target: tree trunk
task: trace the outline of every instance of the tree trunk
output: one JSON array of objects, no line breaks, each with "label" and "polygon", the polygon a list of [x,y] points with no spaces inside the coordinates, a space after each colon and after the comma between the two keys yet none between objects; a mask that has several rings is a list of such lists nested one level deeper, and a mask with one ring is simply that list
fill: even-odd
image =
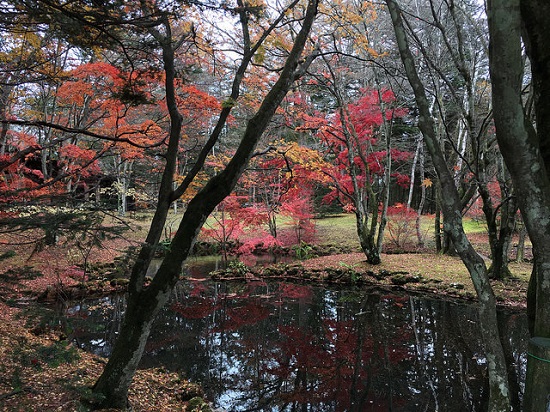
[{"label": "tree trunk", "polygon": [[[537,129],[536,138],[530,124],[526,122],[528,132],[532,135],[527,137],[526,153],[532,156],[525,161],[535,161],[531,165],[530,171],[532,175],[519,175],[522,171],[518,170],[518,177],[528,180],[532,186],[521,188],[526,190],[533,189],[533,196],[532,200],[522,198],[518,192],[518,196],[532,212],[529,216],[520,205],[526,228],[533,245],[535,282],[531,282],[536,287],[532,292],[534,299],[530,300],[532,309],[536,314],[534,329],[534,336],[550,338],[550,321],[548,314],[550,307],[550,225],[548,220],[550,216],[550,102],[550,66],[548,62],[550,58],[550,33],[548,29],[550,22],[550,3],[543,0],[520,0],[523,35],[523,39],[531,65],[533,98],[534,102]],[[538,144],[539,153],[528,151]],[[544,169],[546,178],[540,175]],[[540,208],[543,201],[545,210]],[[546,382],[550,388],[550,378]],[[536,157],[540,153],[541,160]]]},{"label": "tree trunk", "polygon": [[[386,154],[386,162],[384,176],[383,190],[381,190],[381,196],[383,197],[382,208],[378,229],[377,242],[378,255],[382,254],[385,230],[387,223],[387,214],[390,198],[391,177],[392,169],[392,157],[391,152],[392,118],[389,122],[386,115],[385,105],[381,95],[380,87],[378,87],[378,97],[380,105],[383,122],[381,130],[382,129],[385,138]],[[378,213],[378,207],[375,212]]]},{"label": "tree trunk", "polygon": [[381,263],[381,259],[378,247],[375,240],[375,236],[372,230],[372,221],[369,226],[368,214],[365,212],[361,213],[356,210],[356,226],[361,248],[363,252],[367,258],[367,262],[374,265],[377,265]]},{"label": "tree trunk", "polygon": [[438,182],[436,182],[436,201],[434,225],[434,235],[436,247],[436,253],[443,253],[443,244],[442,240],[443,235],[442,231],[441,212],[441,190]]},{"label": "tree trunk", "polygon": [[386,0],[394,28],[400,54],[419,109],[419,127],[424,136],[425,142],[432,159],[440,181],[442,192],[442,206],[445,230],[451,238],[458,254],[469,272],[477,294],[479,303],[479,314],[481,334],[484,342],[488,366],[490,396],[489,411],[510,411],[510,394],[508,386],[506,361],[499,336],[495,297],[490,284],[486,268],[483,260],[473,248],[466,236],[462,224],[461,205],[459,196],[452,176],[448,168],[436,137],[434,122],[429,109],[428,101],[424,87],[418,75],[412,54],[409,47],[400,9],[395,0]]},{"label": "tree trunk", "polygon": [[424,237],[421,231],[421,217],[422,215],[426,197],[426,186],[424,182],[425,177],[424,158],[424,143],[422,138],[419,141],[419,172],[419,176],[421,184],[421,198],[417,210],[417,214],[415,226],[417,237],[417,243],[419,247],[424,247]]},{"label": "tree trunk", "polygon": [[502,208],[501,206],[501,214],[500,227],[496,241],[492,250],[492,263],[489,272],[492,278],[501,280],[510,277],[511,273],[508,267],[510,247],[515,225],[515,216],[517,211],[517,207],[515,198],[510,198]]},{"label": "tree trunk", "polygon": [[420,150],[423,144],[422,139],[418,138],[417,141],[417,145],[413,159],[411,168],[410,177],[409,191],[408,195],[407,206],[410,209],[412,205],[412,201],[414,190],[416,178],[416,168],[418,161]]},{"label": "tree trunk", "polygon": [[[550,181],[548,177],[547,145],[550,129],[546,127],[550,122],[550,114],[545,108],[548,104],[548,96],[543,94],[550,80],[540,75],[549,70],[547,66],[550,38],[547,29],[550,17],[548,1],[522,0],[520,14],[520,0],[490,0],[487,9],[491,47],[490,54],[490,72],[493,89],[494,117],[498,142],[507,167],[511,174],[522,215],[532,243],[535,259],[528,300],[528,311],[534,316],[533,335],[540,338],[550,338],[550,232]],[[524,398],[526,411],[547,411],[547,400],[550,393],[550,372],[539,374],[533,379],[531,374],[534,367],[550,364],[529,356],[527,379]],[[523,68],[521,34],[522,12],[527,34],[524,38],[531,61],[537,120],[538,135],[526,119],[523,108],[522,93]],[[543,106],[537,108],[537,102]]]},{"label": "tree trunk", "polygon": [[[9,98],[13,90],[13,86],[9,85],[2,84],[0,87],[0,120],[7,120],[9,108],[10,108],[9,102]],[[9,128],[9,123],[2,123],[0,126],[0,156],[6,155],[7,149],[7,135]]]},{"label": "tree trunk", "polygon": [[515,261],[518,262],[524,262],[525,260],[525,242],[527,235],[527,231],[525,226],[523,223],[522,219],[519,219],[519,222],[517,226],[519,226],[518,243],[516,247],[516,256]]},{"label": "tree trunk", "polygon": [[518,209],[517,197],[514,196],[513,187],[509,173],[505,166],[501,155],[499,153],[497,162],[499,170],[498,173],[498,179],[501,193],[504,198],[500,207],[500,226],[497,241],[495,244],[493,255],[493,260],[490,271],[495,279],[503,279],[511,275],[508,265],[510,248],[516,224],[516,217]]},{"label": "tree trunk", "polygon": [[[180,132],[178,123],[177,130],[171,130],[166,167],[163,176],[158,205],[148,238],[133,269],[129,287],[128,305],[119,336],[107,365],[94,387],[94,394],[102,399],[99,403],[100,407],[126,408],[128,389],[140,360],[154,319],[159,310],[166,304],[173,288],[179,278],[182,264],[187,257],[205,220],[218,204],[231,192],[249,160],[259,140],[276,110],[294,81],[303,71],[299,67],[300,59],[317,12],[317,1],[310,0],[303,20],[302,27],[295,39],[294,44],[276,83],[266,96],[256,114],[249,120],[238,148],[236,152],[224,170],[212,178],[195,196],[190,202],[173,239],[170,248],[154,278],[146,290],[143,286],[144,276],[152,253],[160,235],[170,204],[172,181]],[[172,47],[170,43],[163,49],[166,74],[167,100],[169,95],[173,96],[174,63]],[[174,104],[171,119],[176,122],[182,122]],[[303,64],[311,62],[307,58]]]}]

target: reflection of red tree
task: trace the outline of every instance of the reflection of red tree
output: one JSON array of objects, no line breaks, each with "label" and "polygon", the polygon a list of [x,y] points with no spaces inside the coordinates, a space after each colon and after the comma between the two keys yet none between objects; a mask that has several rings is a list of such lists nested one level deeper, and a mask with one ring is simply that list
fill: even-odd
[{"label": "reflection of red tree", "polygon": [[[280,349],[273,351],[278,357],[275,363],[276,367],[270,366],[266,373],[274,375],[287,382],[294,382],[294,387],[284,395],[284,401],[309,404],[322,403],[335,403],[338,410],[361,410],[352,408],[354,401],[369,405],[370,410],[387,410],[388,402],[380,393],[376,394],[373,388],[379,386],[376,381],[383,380],[383,376],[387,375],[388,364],[395,365],[410,357],[406,346],[394,341],[390,348],[380,344],[379,337],[359,331],[357,323],[353,320],[343,321],[324,319],[322,323],[323,334],[318,336],[302,328],[291,326],[279,326],[279,332],[283,338]],[[404,404],[407,399],[392,399],[392,405]],[[407,334],[400,330],[395,333],[407,340]]]},{"label": "reflection of red tree", "polygon": [[286,299],[304,299],[309,302],[313,293],[311,287],[306,285],[293,284],[289,283],[279,283],[279,291],[281,298]]},{"label": "reflection of red tree", "polygon": [[190,296],[193,297],[198,297],[204,294],[208,290],[204,283],[203,283],[199,281],[192,281],[189,283],[193,286],[190,292]]},{"label": "reflection of red tree", "polygon": [[170,309],[186,318],[191,319],[200,319],[205,318],[211,314],[221,306],[210,298],[190,298],[184,303],[175,303],[170,306]]},{"label": "reflection of red tree", "polygon": [[271,310],[262,304],[262,302],[257,299],[252,299],[245,301],[244,305],[236,307],[228,308],[225,313],[226,317],[220,326],[220,329],[225,330],[237,330],[248,325],[253,325],[269,317]]}]

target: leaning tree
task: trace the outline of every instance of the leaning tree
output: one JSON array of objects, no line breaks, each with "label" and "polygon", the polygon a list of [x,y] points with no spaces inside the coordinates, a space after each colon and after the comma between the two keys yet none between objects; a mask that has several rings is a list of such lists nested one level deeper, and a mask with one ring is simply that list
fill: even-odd
[{"label": "leaning tree", "polygon": [[[301,75],[311,60],[314,53],[304,59],[303,52],[308,42],[308,37],[317,12],[317,1],[311,0],[303,10],[296,0],[284,9],[254,43],[250,34],[249,23],[255,11],[239,1],[235,10],[239,16],[243,35],[244,45],[241,63],[236,73],[230,97],[225,101],[216,126],[197,159],[194,167],[177,188],[173,190],[173,178],[179,140],[181,139],[181,119],[174,94],[175,58],[178,42],[172,36],[172,12],[159,10],[141,10],[151,20],[147,27],[148,32],[161,48],[165,74],[166,101],[171,119],[168,147],[165,153],[166,162],[162,178],[155,215],[147,238],[139,254],[131,275],[125,319],[110,359],[94,388],[94,393],[104,397],[101,406],[126,407],[128,388],[141,357],[155,316],[168,300],[172,290],[179,278],[182,264],[190,252],[201,227],[210,213],[231,192],[253,153],[258,142],[274,113],[294,81]],[[238,102],[240,83],[251,60],[271,31],[280,26],[287,15],[291,15],[294,7],[300,8],[293,17],[301,14],[302,23],[277,80],[266,95],[257,111],[249,120],[234,156],[224,169],[212,178],[190,201],[172,241],[171,246],[153,280],[149,285],[145,286],[145,274],[161,235],[170,204],[183,194],[195,177],[224,126],[232,107]]]},{"label": "leaning tree", "polygon": [[490,394],[489,411],[506,411],[510,409],[510,394],[506,362],[502,345],[500,339],[496,309],[496,300],[490,283],[487,269],[483,260],[475,250],[465,234],[462,222],[461,205],[459,194],[436,136],[434,120],[429,108],[429,103],[424,85],[419,76],[415,61],[409,45],[409,39],[405,30],[401,9],[395,0],[386,0],[389,11],[394,27],[397,44],[407,77],[413,90],[419,113],[418,125],[424,137],[427,148],[436,169],[443,194],[442,207],[444,218],[444,229],[449,235],[458,254],[468,270],[478,297],[479,305],[479,319],[482,338],[485,346],[489,376],[489,388]]},{"label": "leaning tree", "polygon": [[[97,407],[127,408],[128,389],[140,360],[155,316],[166,303],[181,273],[182,264],[187,257],[205,220],[218,204],[231,192],[252,156],[262,135],[279,105],[292,85],[305,71],[317,53],[308,37],[317,14],[318,0],[290,0],[286,4],[236,0],[235,5],[214,0],[202,2],[170,1],[91,2],[85,1],[62,2],[55,0],[36,1],[12,0],[0,14],[0,24],[9,24],[13,15],[27,22],[28,27],[37,27],[78,47],[85,52],[115,63],[136,74],[130,77],[122,91],[122,96],[132,105],[148,104],[139,92],[140,74],[149,67],[164,82],[157,94],[161,94],[168,116],[164,149],[159,158],[164,159],[155,211],[148,234],[140,250],[130,276],[125,318],[109,361],[93,389]],[[191,50],[214,54],[214,40],[224,40],[234,62],[233,78],[211,131],[198,151],[184,177],[176,183],[177,160],[184,134],[182,130],[185,121],[176,88],[185,78],[184,63],[194,56],[187,54]],[[239,105],[243,81],[254,64],[262,61],[260,65],[273,71],[266,78],[266,93],[256,111],[248,118],[241,134],[235,154],[223,169],[208,180],[190,200],[170,247],[154,279],[148,284],[145,279],[146,271],[159,243],[171,204],[187,193],[195,184],[209,154],[228,124],[233,108]],[[201,24],[214,15],[219,19],[208,30],[219,29],[218,35],[208,40]],[[279,46],[273,54],[269,52],[269,38],[280,36],[271,43]],[[33,123],[37,127],[57,128],[54,122]],[[240,36],[238,50],[230,43],[231,35]],[[67,133],[82,133],[86,131],[64,128]],[[237,29],[231,32],[232,18],[237,20]],[[3,124],[14,123],[13,119],[2,120]],[[19,119],[19,124],[24,125],[26,121]],[[229,24],[218,24],[225,19]]]}]

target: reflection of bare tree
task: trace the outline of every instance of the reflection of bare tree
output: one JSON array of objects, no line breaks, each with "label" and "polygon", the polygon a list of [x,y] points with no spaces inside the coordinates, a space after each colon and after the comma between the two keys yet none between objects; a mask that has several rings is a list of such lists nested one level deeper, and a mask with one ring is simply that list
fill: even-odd
[{"label": "reflection of bare tree", "polygon": [[525,351],[519,350],[517,345],[512,342],[528,342],[529,336],[525,330],[521,330],[515,327],[515,321],[518,315],[516,314],[507,315],[500,313],[498,318],[499,324],[499,328],[502,332],[503,339],[501,339],[504,352],[506,359],[508,370],[508,380],[511,391],[511,402],[513,411],[522,411],[522,390],[520,382],[525,382],[526,362]]},{"label": "reflection of bare tree", "polygon": [[439,411],[439,403],[437,398],[437,394],[434,382],[429,373],[428,361],[431,352],[429,349],[429,343],[424,339],[426,335],[420,332],[429,329],[429,326],[424,324],[425,318],[423,317],[418,317],[416,312],[414,299],[410,297],[409,303],[411,315],[411,322],[415,338],[415,343],[416,355],[420,365],[420,373],[424,375],[429,389],[434,401],[434,411]]},{"label": "reflection of bare tree", "polygon": [[[369,328],[368,319],[370,316],[372,319],[372,312],[370,308],[374,307],[379,299],[379,295],[367,295],[362,299],[359,314],[361,315],[355,317],[355,324],[358,336],[357,343],[355,350],[355,356],[354,371],[351,384],[350,403],[350,411],[360,411],[365,404],[369,393],[371,389],[371,381],[369,378],[372,374],[372,369],[369,364],[365,365],[361,362],[364,356],[364,350],[365,346],[366,334]],[[366,371],[366,379],[361,379],[359,371],[363,369]]]},{"label": "reflection of bare tree", "polygon": [[481,341],[474,326],[476,317],[474,308],[460,306],[443,301],[411,299],[410,304],[412,317],[411,322],[414,328],[418,366],[417,372],[421,375],[420,384],[429,388],[430,397],[425,400],[426,410],[438,410],[442,411],[461,410],[480,410],[480,399],[479,392],[486,394],[484,383],[486,379],[480,366],[484,360],[482,353]]},{"label": "reflection of bare tree", "polygon": [[[110,297],[99,299],[91,304],[86,302],[80,302],[68,310],[68,315],[73,325],[68,329],[72,329],[71,337],[78,347],[95,353],[102,356],[108,356],[111,352],[113,343],[116,338],[119,331],[126,302],[123,295],[114,295]],[[89,315],[93,313],[93,317]]]}]

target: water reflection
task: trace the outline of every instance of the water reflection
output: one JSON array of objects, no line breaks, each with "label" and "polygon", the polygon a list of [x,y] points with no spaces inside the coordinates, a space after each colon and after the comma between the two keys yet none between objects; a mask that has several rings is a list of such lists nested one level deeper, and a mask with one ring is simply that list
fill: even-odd
[{"label": "water reflection", "polygon": [[[476,411],[486,409],[488,394],[485,360],[478,331],[476,310],[474,306],[393,294],[371,293],[355,290],[329,290],[285,283],[224,284],[195,280],[179,284],[170,306],[163,310],[156,322],[142,362],[142,367],[161,366],[179,372],[188,379],[203,384],[209,397],[218,406],[227,410],[299,411]],[[116,297],[72,306],[67,315],[87,322],[74,330],[74,340],[82,348],[105,356],[109,355],[119,327],[125,297]],[[501,313],[501,323],[507,334],[506,340],[513,371],[523,383],[527,335],[525,315]]]}]

